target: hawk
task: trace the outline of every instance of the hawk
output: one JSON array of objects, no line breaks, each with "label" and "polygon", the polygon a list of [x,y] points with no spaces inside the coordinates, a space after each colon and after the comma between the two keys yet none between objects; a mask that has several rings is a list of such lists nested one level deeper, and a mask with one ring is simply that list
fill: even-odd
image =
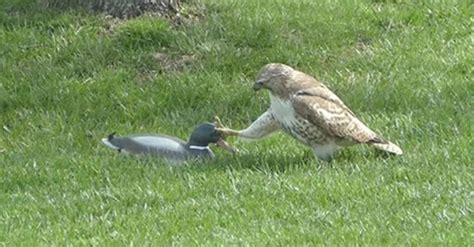
[{"label": "hawk", "polygon": [[306,74],[283,64],[273,63],[264,66],[258,74],[253,89],[257,91],[263,89],[269,90],[271,103],[269,109],[265,112],[247,128],[239,131],[219,126],[218,131],[227,136],[236,136],[247,139],[260,139],[280,129],[312,149],[318,159],[330,161],[338,148],[358,144],[366,144],[391,154],[400,155],[404,153],[398,146],[382,138],[363,123],[343,102],[340,98],[321,82]]}]

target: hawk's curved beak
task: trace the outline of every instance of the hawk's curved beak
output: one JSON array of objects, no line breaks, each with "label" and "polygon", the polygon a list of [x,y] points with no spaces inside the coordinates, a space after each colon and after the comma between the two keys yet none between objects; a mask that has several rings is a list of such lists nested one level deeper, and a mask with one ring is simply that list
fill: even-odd
[{"label": "hawk's curved beak", "polygon": [[257,91],[263,88],[263,86],[264,80],[257,80],[254,85],[253,88],[254,91]]}]

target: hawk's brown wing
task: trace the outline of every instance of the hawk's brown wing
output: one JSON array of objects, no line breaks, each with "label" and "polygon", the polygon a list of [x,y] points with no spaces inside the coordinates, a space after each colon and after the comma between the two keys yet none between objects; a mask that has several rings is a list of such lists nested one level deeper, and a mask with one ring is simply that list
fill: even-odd
[{"label": "hawk's brown wing", "polygon": [[324,87],[316,87],[313,88],[302,90],[295,94],[292,99],[292,102],[296,113],[311,123],[324,130],[329,134],[349,141],[358,143],[381,142],[383,141],[378,138],[376,134],[358,119],[355,116],[349,108],[333,93],[328,89]]},{"label": "hawk's brown wing", "polygon": [[345,110],[352,115],[355,115],[343,102],[341,99],[328,88],[323,84],[321,84],[316,87],[313,87],[298,91],[296,95],[303,95],[319,97],[328,101],[332,102],[340,107]]}]

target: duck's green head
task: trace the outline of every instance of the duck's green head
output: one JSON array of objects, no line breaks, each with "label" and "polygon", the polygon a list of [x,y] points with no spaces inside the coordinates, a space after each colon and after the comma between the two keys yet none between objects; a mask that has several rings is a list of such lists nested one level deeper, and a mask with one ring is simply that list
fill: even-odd
[{"label": "duck's green head", "polygon": [[230,152],[235,152],[236,149],[229,145],[223,138],[220,133],[216,131],[216,125],[209,123],[203,123],[196,127],[193,131],[189,139],[188,145],[192,146],[207,147],[210,143],[214,143],[220,147]]}]

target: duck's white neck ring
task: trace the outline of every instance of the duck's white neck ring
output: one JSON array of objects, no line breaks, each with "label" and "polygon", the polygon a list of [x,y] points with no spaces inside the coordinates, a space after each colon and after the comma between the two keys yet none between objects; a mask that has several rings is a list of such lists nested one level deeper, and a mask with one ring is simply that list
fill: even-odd
[{"label": "duck's white neck ring", "polygon": [[200,146],[190,145],[189,147],[190,149],[201,150],[207,150],[210,148],[207,146]]}]

